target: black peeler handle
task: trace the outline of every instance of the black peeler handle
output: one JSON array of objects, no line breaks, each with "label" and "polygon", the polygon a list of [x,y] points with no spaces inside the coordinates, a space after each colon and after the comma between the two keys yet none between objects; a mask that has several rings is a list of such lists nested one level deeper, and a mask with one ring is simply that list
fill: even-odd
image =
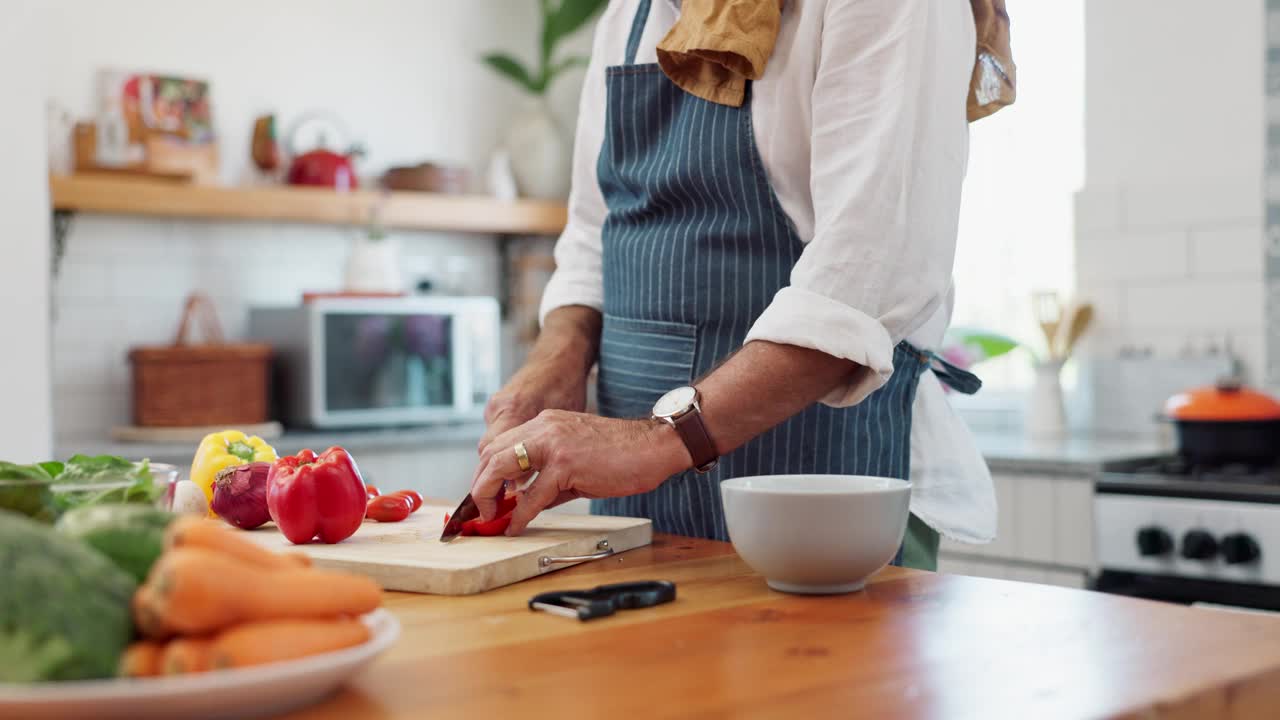
[{"label": "black peeler handle", "polygon": [[660,604],[674,601],[676,596],[675,584],[667,581],[640,581],[599,586],[590,591],[591,595],[599,597],[610,597],[616,609],[635,609],[655,606]]},{"label": "black peeler handle", "polygon": [[643,608],[674,601],[676,594],[675,584],[667,581],[640,581],[599,586],[588,590],[557,591],[539,594],[528,602],[530,609],[550,612],[568,617],[576,617],[582,621],[611,615],[618,610]]}]

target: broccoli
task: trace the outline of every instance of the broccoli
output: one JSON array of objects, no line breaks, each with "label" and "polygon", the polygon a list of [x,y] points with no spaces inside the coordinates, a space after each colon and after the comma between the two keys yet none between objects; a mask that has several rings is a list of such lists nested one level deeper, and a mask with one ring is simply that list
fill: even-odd
[{"label": "broccoli", "polygon": [[0,682],[25,682],[100,678],[114,676],[120,655],[134,635],[130,613],[130,599],[136,587],[134,580],[98,551],[17,513],[0,510]]}]

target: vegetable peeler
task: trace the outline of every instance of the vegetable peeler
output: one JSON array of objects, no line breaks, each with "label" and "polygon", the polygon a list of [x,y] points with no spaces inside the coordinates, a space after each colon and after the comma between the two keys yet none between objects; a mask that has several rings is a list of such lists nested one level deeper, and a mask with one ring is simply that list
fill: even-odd
[{"label": "vegetable peeler", "polygon": [[638,581],[598,586],[588,590],[553,591],[534,596],[528,603],[529,608],[564,617],[585,621],[614,614],[617,610],[644,608],[674,601],[676,594],[676,584],[666,581]]}]

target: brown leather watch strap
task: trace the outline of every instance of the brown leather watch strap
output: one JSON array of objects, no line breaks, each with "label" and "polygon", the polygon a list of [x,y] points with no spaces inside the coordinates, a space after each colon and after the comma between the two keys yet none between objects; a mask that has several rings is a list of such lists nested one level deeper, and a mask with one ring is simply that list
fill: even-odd
[{"label": "brown leather watch strap", "polygon": [[694,470],[699,473],[707,473],[718,464],[719,454],[702,418],[701,413],[695,409],[674,420],[675,427],[691,455]]}]

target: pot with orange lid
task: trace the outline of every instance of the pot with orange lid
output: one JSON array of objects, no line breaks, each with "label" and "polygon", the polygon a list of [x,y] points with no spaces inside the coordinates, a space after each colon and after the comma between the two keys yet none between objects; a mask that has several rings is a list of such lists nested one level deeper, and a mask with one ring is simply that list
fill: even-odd
[{"label": "pot with orange lid", "polygon": [[1206,463],[1270,463],[1280,460],[1280,401],[1264,393],[1244,387],[1237,379],[1222,380],[1214,386],[1195,389],[1175,395],[1165,404],[1165,414],[1175,425],[1180,454],[1193,462]]}]

